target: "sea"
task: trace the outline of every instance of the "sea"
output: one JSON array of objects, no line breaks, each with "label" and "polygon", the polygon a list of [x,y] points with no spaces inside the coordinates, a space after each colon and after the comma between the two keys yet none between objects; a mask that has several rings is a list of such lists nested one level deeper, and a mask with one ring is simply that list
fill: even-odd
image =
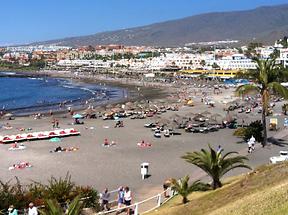
[{"label": "sea", "polygon": [[68,79],[45,77],[28,77],[18,76],[17,73],[5,72],[0,72],[0,110],[14,113],[19,115],[32,112],[47,112],[51,110],[58,110],[60,111],[68,107],[83,108],[89,104],[94,105],[106,104],[114,101],[123,99],[127,97],[127,93],[126,89],[114,87],[99,83],[98,84],[90,83],[78,82]]}]

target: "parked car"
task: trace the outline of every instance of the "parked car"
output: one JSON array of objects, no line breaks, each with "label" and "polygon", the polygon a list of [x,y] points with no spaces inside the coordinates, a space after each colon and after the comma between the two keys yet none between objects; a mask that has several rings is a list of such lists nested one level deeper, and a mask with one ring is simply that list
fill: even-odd
[{"label": "parked car", "polygon": [[287,161],[288,159],[288,151],[280,151],[280,156],[278,156],[270,157],[270,163],[275,164],[281,162]]}]

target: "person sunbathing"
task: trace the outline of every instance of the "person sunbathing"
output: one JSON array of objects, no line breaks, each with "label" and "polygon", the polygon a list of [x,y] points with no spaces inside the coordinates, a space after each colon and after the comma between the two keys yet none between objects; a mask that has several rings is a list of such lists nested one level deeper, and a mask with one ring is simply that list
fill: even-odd
[{"label": "person sunbathing", "polygon": [[140,143],[138,143],[136,144],[140,147],[150,147],[153,145],[150,143],[145,143],[143,139]]},{"label": "person sunbathing", "polygon": [[9,130],[13,128],[9,123],[6,123],[4,127],[3,125],[3,128]]},{"label": "person sunbathing", "polygon": [[64,150],[67,152],[68,150],[69,152],[74,151],[76,151],[80,149],[77,147],[70,147]]},{"label": "person sunbathing", "polygon": [[26,149],[26,147],[22,142],[18,147],[17,143],[13,143],[15,144],[11,144],[13,145],[8,149],[9,151],[20,150]]},{"label": "person sunbathing", "polygon": [[13,164],[10,168],[9,166],[9,170],[20,169],[29,168],[33,166],[28,162],[21,162],[17,164]]},{"label": "person sunbathing", "polygon": [[102,145],[102,146],[107,147],[116,146],[116,142],[115,141],[111,141],[111,143],[109,143],[107,139],[105,139],[103,144]]}]

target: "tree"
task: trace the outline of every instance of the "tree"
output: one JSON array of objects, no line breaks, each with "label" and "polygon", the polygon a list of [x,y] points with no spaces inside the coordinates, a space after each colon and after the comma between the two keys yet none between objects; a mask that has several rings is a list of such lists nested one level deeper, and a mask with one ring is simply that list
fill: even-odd
[{"label": "tree", "polygon": [[172,184],[172,187],[170,187],[178,193],[178,194],[182,196],[182,203],[185,204],[188,202],[188,198],[187,198],[189,194],[195,191],[197,191],[205,189],[207,190],[208,189],[207,186],[198,180],[189,185],[189,179],[190,179],[188,175],[187,175],[179,180],[173,179],[171,180]]},{"label": "tree", "polygon": [[206,64],[205,60],[201,60],[200,64],[202,67],[203,68]]},{"label": "tree", "polygon": [[267,134],[266,117],[268,110],[270,94],[274,92],[278,93],[286,99],[288,98],[288,90],[279,83],[279,77],[285,76],[288,77],[287,73],[282,70],[278,69],[278,67],[275,62],[275,58],[269,59],[269,58],[264,60],[257,58],[253,59],[256,64],[256,70],[251,70],[247,72],[252,79],[256,83],[252,85],[251,84],[247,84],[237,87],[236,91],[239,95],[243,95],[255,91],[260,93],[262,101],[262,115],[263,133],[263,137],[262,146],[264,147],[267,143]]},{"label": "tree", "polygon": [[278,43],[282,45],[284,49],[285,48],[288,48],[288,37],[286,36],[284,36],[283,39],[278,40]]},{"label": "tree", "polygon": [[271,54],[270,53],[270,58],[275,58],[275,59],[280,57],[280,50],[276,49],[275,48]]},{"label": "tree", "polygon": [[212,189],[216,189],[223,186],[220,180],[226,173],[236,168],[246,168],[251,169],[251,168],[243,162],[249,159],[248,158],[244,156],[235,156],[231,157],[231,155],[235,154],[239,154],[236,152],[229,152],[224,155],[222,155],[222,153],[217,152],[209,146],[209,150],[201,149],[201,151],[197,152],[187,152],[186,155],[182,156],[183,159],[192,164],[195,165],[200,168],[204,171],[211,177],[212,181]]},{"label": "tree", "polygon": [[241,127],[236,130],[233,135],[243,138],[243,139],[245,142],[249,141],[249,139],[253,136],[257,142],[262,142],[263,140],[263,126],[261,121],[260,120],[256,120],[258,121],[251,122],[249,126],[244,128],[245,127]]},{"label": "tree", "polygon": [[218,64],[215,62],[212,64],[212,68],[215,69],[219,69],[220,68]]},{"label": "tree", "polygon": [[82,203],[80,201],[80,196],[77,196],[71,203],[65,212],[64,211],[64,210],[56,200],[53,200],[49,199],[45,201],[45,209],[41,210],[40,209],[40,214],[45,215],[61,215],[65,214],[70,215],[79,215],[81,211],[82,207]]}]

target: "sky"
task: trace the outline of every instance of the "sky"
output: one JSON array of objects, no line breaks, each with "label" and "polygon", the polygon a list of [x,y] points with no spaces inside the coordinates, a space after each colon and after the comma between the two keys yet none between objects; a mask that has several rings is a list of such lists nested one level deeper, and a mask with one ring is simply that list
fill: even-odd
[{"label": "sky", "polygon": [[8,45],[28,43],[38,41],[42,41],[67,37],[93,34],[99,32],[135,27],[154,23],[186,17],[203,13],[242,10],[252,9],[260,6],[284,4],[288,4],[288,0],[141,0],[143,1],[135,0],[8,0],[10,1],[2,0],[0,6],[0,45]]}]

